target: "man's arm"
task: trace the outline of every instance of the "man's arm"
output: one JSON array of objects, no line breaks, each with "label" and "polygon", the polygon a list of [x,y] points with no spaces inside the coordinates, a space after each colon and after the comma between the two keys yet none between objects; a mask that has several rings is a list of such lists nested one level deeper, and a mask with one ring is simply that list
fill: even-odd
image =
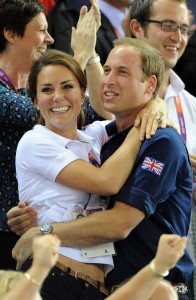
[{"label": "man's arm", "polygon": [[126,238],[131,231],[141,222],[144,217],[144,213],[141,211],[133,207],[117,201],[112,209],[92,214],[86,217],[80,218],[70,222],[62,223],[53,223],[53,233],[57,235],[61,239],[62,245],[67,246],[80,247],[87,246],[96,245],[108,242],[112,242]]},{"label": "man's arm", "polygon": [[[60,223],[53,223],[53,234],[57,235],[61,241],[61,246],[79,247],[96,245],[108,242],[120,240],[125,238],[131,231],[134,228],[143,220],[144,216],[143,212],[135,208],[125,204],[118,202],[116,202],[114,207],[109,210],[94,213],[86,217],[79,218],[73,221]],[[30,228],[26,233],[24,233],[17,243],[12,252],[13,256],[18,262],[17,267],[19,269],[23,263],[32,253],[31,248],[33,237],[40,234],[40,226]]]}]

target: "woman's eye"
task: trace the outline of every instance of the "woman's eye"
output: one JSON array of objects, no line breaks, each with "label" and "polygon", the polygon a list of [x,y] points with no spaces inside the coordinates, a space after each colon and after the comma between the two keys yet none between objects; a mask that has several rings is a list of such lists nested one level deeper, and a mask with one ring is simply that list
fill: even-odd
[{"label": "woman's eye", "polygon": [[63,86],[63,89],[72,89],[74,87],[72,85],[68,84],[67,84]]},{"label": "woman's eye", "polygon": [[52,90],[50,89],[52,88],[46,87],[42,89],[41,92],[46,93],[50,92]]}]

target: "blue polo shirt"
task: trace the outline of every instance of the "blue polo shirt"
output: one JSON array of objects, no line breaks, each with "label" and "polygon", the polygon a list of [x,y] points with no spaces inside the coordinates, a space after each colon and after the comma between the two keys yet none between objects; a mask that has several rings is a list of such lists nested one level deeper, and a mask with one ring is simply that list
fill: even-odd
[{"label": "blue polo shirt", "polygon": [[[155,256],[159,239],[163,233],[172,234],[177,234],[181,236],[187,235],[190,222],[192,195],[192,171],[186,147],[180,135],[173,128],[159,129],[154,137],[143,142],[131,174],[122,188],[119,193],[111,197],[110,208],[114,205],[115,201],[121,202],[139,209],[145,213],[145,218],[132,231],[126,239],[116,242],[115,245],[117,255],[114,258],[114,268],[108,275],[106,281],[106,286],[111,286],[122,283],[123,281],[137,273],[140,269],[149,263]],[[167,279],[173,283],[187,283],[191,279],[194,268],[189,254],[185,252],[184,256],[180,259],[175,267],[170,272]],[[103,146],[101,157],[103,163],[123,142],[130,128],[123,131],[124,132],[117,133],[115,120],[106,126],[108,135],[113,137]]]}]

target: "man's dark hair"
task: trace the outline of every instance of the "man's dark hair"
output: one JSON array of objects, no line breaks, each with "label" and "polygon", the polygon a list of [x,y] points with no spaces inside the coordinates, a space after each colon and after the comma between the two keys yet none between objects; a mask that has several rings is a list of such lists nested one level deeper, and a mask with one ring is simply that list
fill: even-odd
[{"label": "man's dark hair", "polygon": [[36,16],[41,12],[45,12],[45,8],[43,6],[39,1],[40,0],[0,0],[0,53],[4,51],[6,47],[7,42],[5,37],[4,35],[4,31],[5,29],[10,30],[17,35],[22,38],[24,35],[25,29],[27,24]]},{"label": "man's dark hair", "polygon": [[[148,23],[143,20],[149,20],[151,17],[152,13],[152,9],[154,2],[158,1],[156,0],[134,0],[132,3],[130,16],[130,20],[135,19],[139,21],[142,28],[144,28],[143,29],[145,33],[148,25]],[[185,0],[172,0],[174,1],[187,4],[187,1]],[[131,31],[131,37],[135,37],[133,33]]]}]

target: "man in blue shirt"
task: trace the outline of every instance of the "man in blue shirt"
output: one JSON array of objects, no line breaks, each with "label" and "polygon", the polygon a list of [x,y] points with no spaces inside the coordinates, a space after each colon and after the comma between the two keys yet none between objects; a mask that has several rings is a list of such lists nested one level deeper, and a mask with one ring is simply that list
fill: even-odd
[{"label": "man in blue shirt", "polygon": [[[139,152],[134,169],[119,193],[111,197],[109,208],[114,207],[116,202],[132,207],[132,213],[130,210],[130,218],[140,212],[144,217],[134,218],[137,224],[126,238],[115,243],[115,247],[117,254],[114,258],[114,263],[115,267],[108,275],[106,281],[108,286],[113,286],[132,276],[144,266],[148,264],[153,258],[159,238],[162,233],[180,233],[182,236],[187,235],[187,230],[189,226],[191,203],[191,175],[189,163],[187,157],[187,152],[181,137],[171,128],[160,129],[152,139],[144,141]],[[115,120],[106,126],[108,135],[113,137],[102,147],[102,163],[113,154],[124,140],[130,129],[130,127],[118,133]],[[192,263],[187,253],[178,262],[175,268],[170,271],[167,279],[173,283],[187,282],[189,281],[192,268]]]}]

